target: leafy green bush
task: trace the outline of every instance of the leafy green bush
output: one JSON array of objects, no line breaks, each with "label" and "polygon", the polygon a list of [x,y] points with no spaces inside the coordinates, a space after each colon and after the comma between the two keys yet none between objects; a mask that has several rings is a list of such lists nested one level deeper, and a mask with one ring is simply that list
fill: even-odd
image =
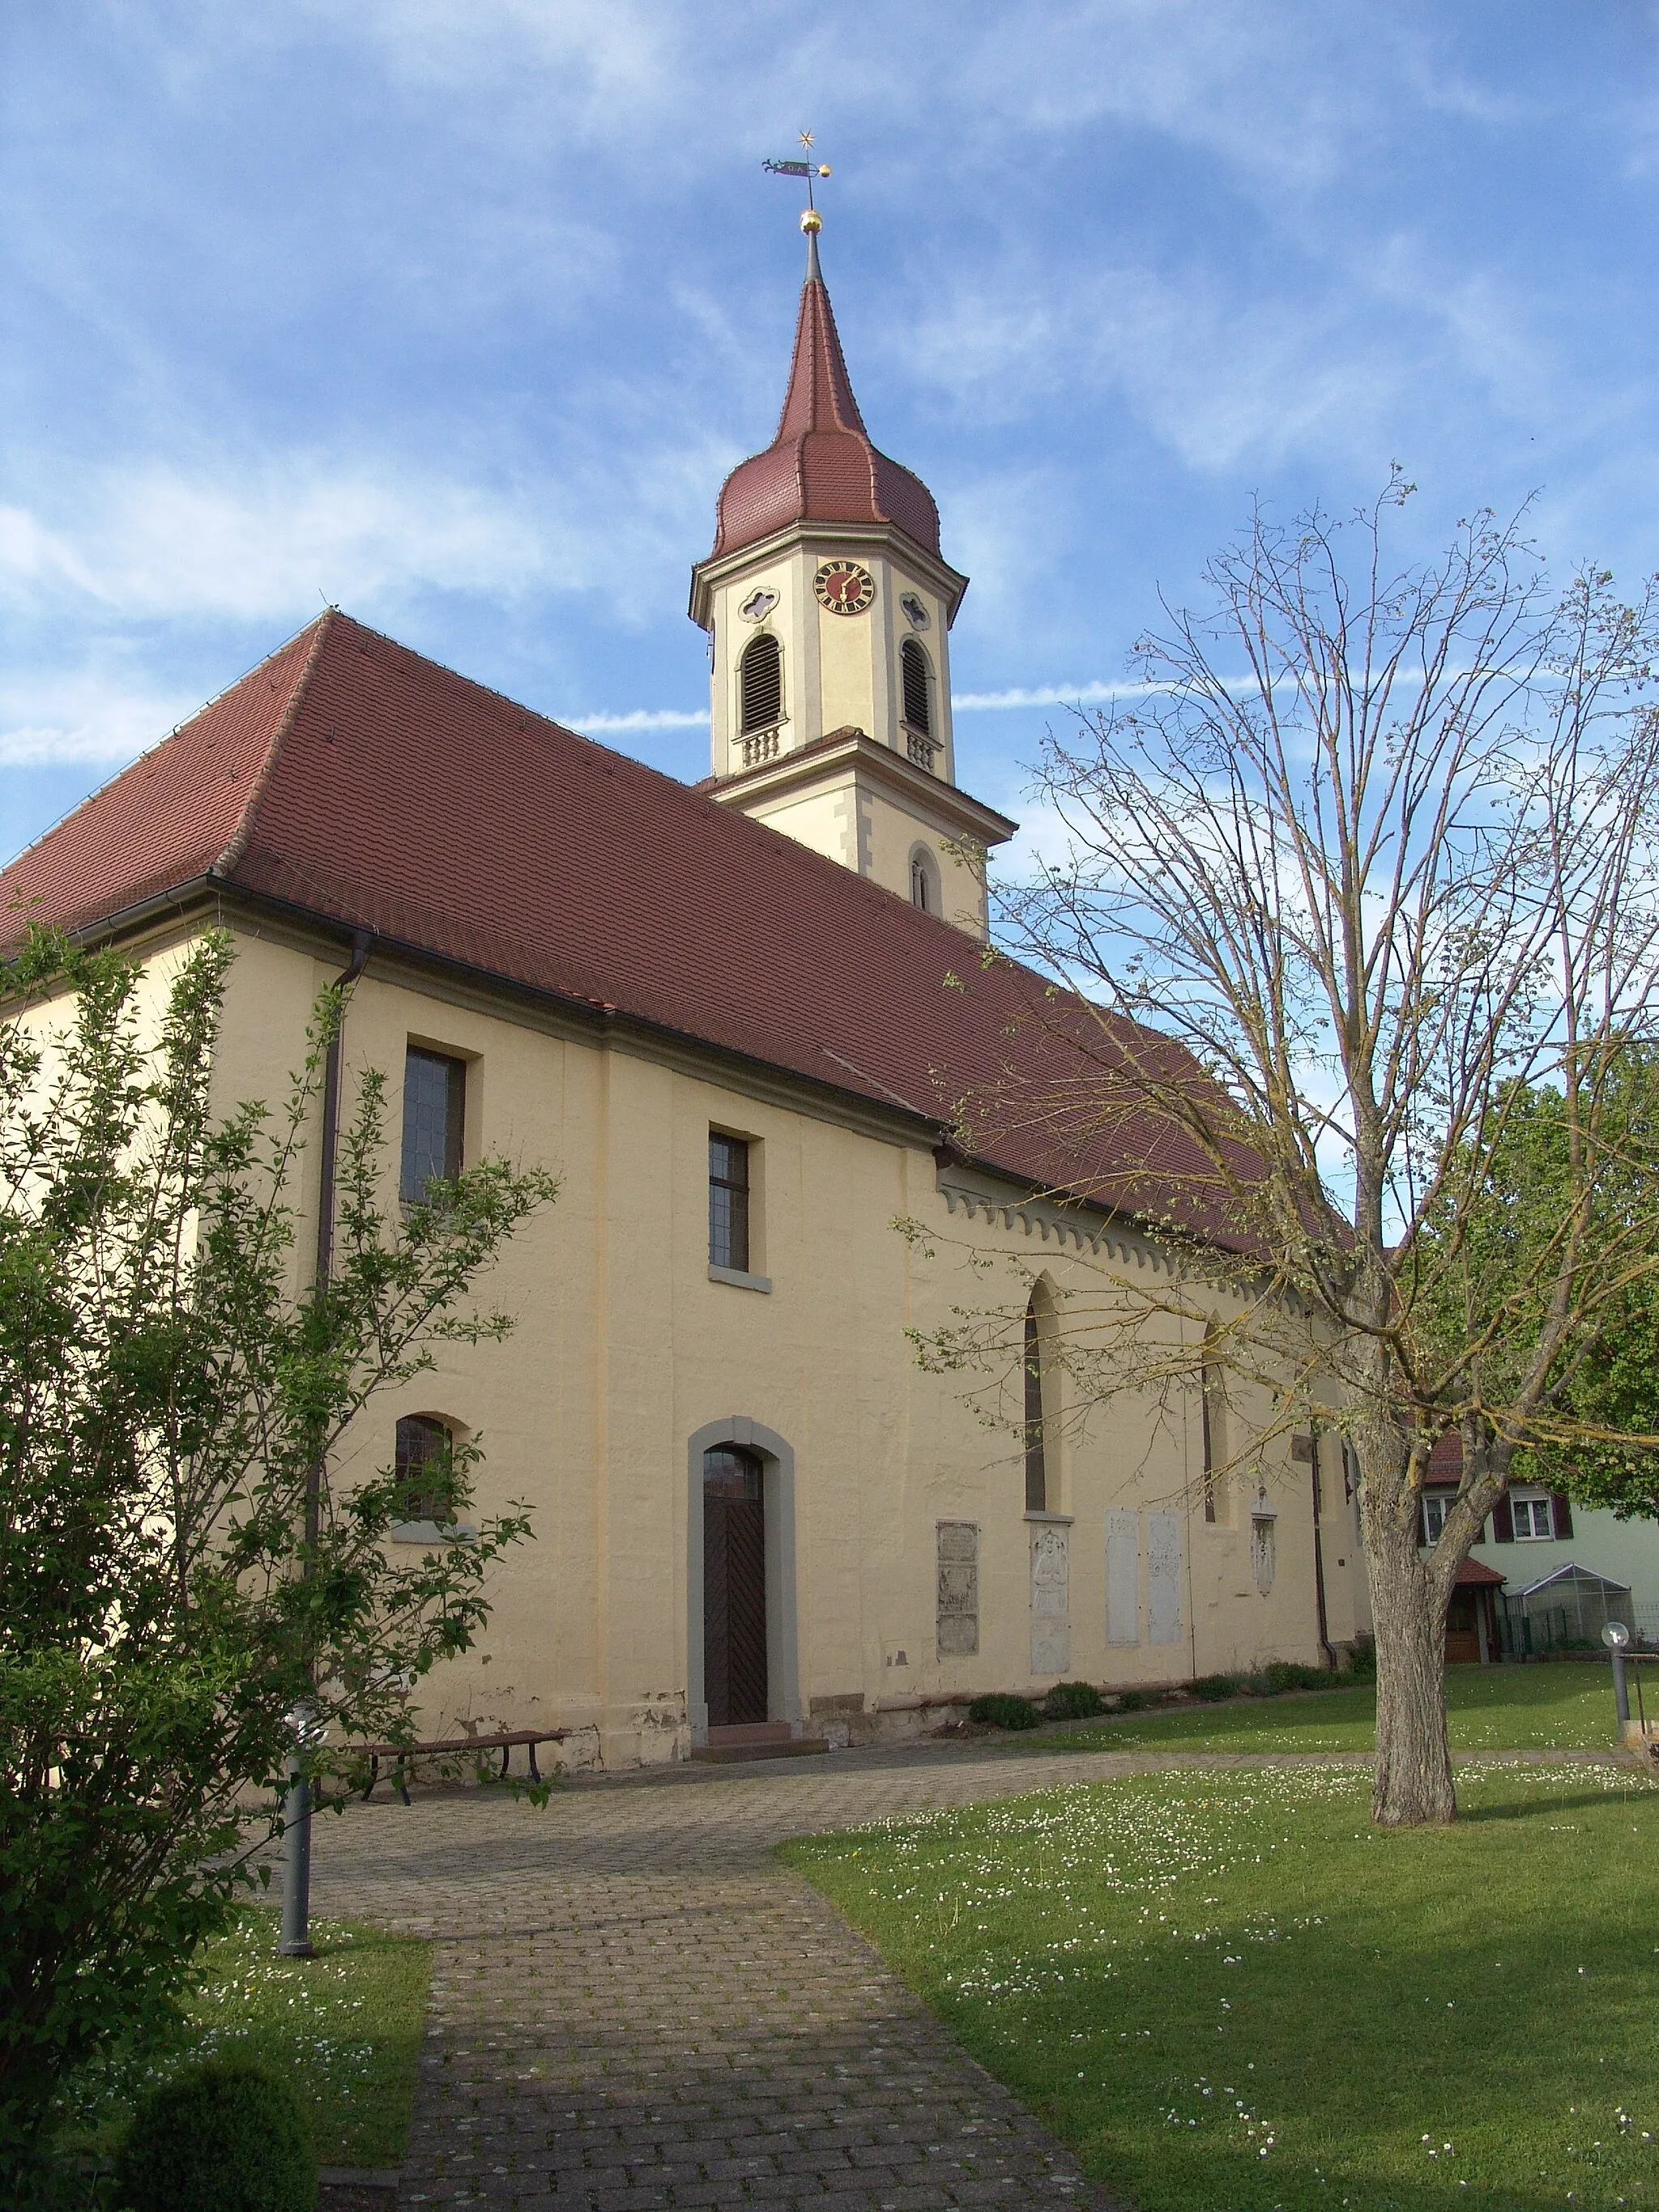
[{"label": "leafy green bush", "polygon": [[1042,1717],[1052,1722],[1095,1717],[1105,1709],[1100,1693],[1091,1685],[1079,1681],[1058,1683],[1049,1690],[1042,1705]]},{"label": "leafy green bush", "polygon": [[1239,1676],[1224,1674],[1217,1674],[1196,1679],[1188,1686],[1193,1696],[1207,1702],[1218,1702],[1238,1694],[1242,1685]]},{"label": "leafy green bush", "polygon": [[1328,1670],[1293,1662],[1274,1661],[1263,1668],[1258,1679],[1258,1687],[1261,1694],[1275,1695],[1295,1690],[1316,1690],[1334,1686],[1336,1677]]},{"label": "leafy green bush", "polygon": [[1362,1636],[1355,1639],[1348,1670],[1352,1677],[1358,1680],[1367,1681],[1375,1680],[1376,1666],[1375,1642],[1370,1636]]},{"label": "leafy green bush", "polygon": [[[516,1509],[412,1563],[387,1552],[399,1493],[386,1470],[317,1473],[377,1392],[423,1371],[437,1342],[496,1341],[508,1321],[471,1310],[473,1283],[556,1186],[546,1174],[485,1158],[411,1207],[387,1207],[386,1082],[371,1067],[356,1073],[336,1129],[337,1258],[325,1291],[293,1267],[305,1138],[328,1086],[344,986],[320,996],[285,1103],[221,1106],[220,1016],[235,945],[228,932],[198,936],[158,1003],[143,969],[112,951],[87,954],[31,927],[0,993],[0,1397],[4,1413],[0,1588],[0,2205],[21,2203],[71,2078],[176,2025],[198,1946],[224,1929],[270,1836],[302,1702],[320,1738],[377,1741],[410,1729],[407,1685],[471,1644],[486,1617],[489,1567],[530,1528]],[[471,1443],[450,1455],[450,1477],[478,1456]]]},{"label": "leafy green bush", "polygon": [[1038,1726],[1041,1717],[1035,1705],[1023,1697],[1002,1693],[989,1693],[975,1699],[969,1707],[969,1718],[975,1723],[987,1723],[1011,1730],[1030,1729]]},{"label": "leafy green bush", "polygon": [[1115,1710],[1121,1712],[1128,1713],[1143,1710],[1159,1702],[1160,1692],[1128,1689],[1116,1694]]},{"label": "leafy green bush", "polygon": [[230,2057],[203,2062],[159,2086],[139,2105],[117,2157],[115,2198],[125,2212],[313,2212],[319,2173],[307,2113],[289,2084],[246,2057]]}]

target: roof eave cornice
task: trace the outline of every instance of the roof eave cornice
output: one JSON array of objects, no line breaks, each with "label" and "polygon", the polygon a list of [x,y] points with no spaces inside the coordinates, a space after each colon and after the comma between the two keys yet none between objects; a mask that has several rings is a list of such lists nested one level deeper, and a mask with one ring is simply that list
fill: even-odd
[{"label": "roof eave cornice", "polygon": [[763,793],[787,790],[825,777],[843,775],[849,767],[883,782],[921,806],[954,821],[958,828],[988,847],[1003,843],[1018,833],[1018,824],[963,791],[918,767],[861,732],[836,743],[823,741],[722,780],[708,789],[708,795],[720,805],[739,805]]},{"label": "roof eave cornice", "polygon": [[[382,973],[390,966],[450,980],[459,989],[501,1008],[514,1006],[594,1044],[612,1043],[648,1058],[726,1071],[760,1094],[802,1103],[815,1099],[833,1118],[883,1137],[934,1150],[947,1137],[947,1119],[890,1093],[878,1099],[834,1079],[740,1051],[640,1013],[547,985],[532,983],[373,929],[374,966]],[[292,941],[349,947],[368,926],[213,875],[201,875],[102,919],[87,921],[65,933],[78,943],[165,939],[182,927],[240,916]]]},{"label": "roof eave cornice", "polygon": [[906,562],[945,601],[947,628],[951,624],[970,580],[921,545],[896,523],[799,520],[725,555],[713,556],[694,566],[688,611],[690,618],[706,631],[713,627],[713,593],[720,585],[751,565],[777,557],[809,541],[890,550]]}]

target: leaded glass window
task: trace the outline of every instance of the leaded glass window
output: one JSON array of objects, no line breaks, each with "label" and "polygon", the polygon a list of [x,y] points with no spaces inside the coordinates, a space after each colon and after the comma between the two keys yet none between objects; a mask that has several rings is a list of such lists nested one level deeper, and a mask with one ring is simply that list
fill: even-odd
[{"label": "leaded glass window", "polygon": [[454,1180],[462,1172],[465,1084],[465,1062],[412,1046],[406,1054],[400,1192],[404,1202],[418,1203],[426,1197],[428,1182],[434,1179]]}]

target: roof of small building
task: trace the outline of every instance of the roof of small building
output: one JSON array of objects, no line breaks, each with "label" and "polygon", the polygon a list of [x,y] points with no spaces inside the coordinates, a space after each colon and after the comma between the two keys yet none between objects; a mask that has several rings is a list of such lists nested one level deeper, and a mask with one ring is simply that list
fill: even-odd
[{"label": "roof of small building", "polygon": [[713,559],[742,550],[797,522],[893,524],[935,557],[940,554],[939,514],[932,495],[916,475],[878,451],[868,436],[850,383],[826,286],[819,275],[814,251],[802,291],[789,380],[776,436],[766,449],[739,464],[726,479],[719,495]]},{"label": "roof of small building", "polygon": [[93,932],[153,906],[220,886],[570,1002],[601,1010],[942,1125],[965,1097],[981,1102],[970,1152],[988,1165],[1132,1215],[1173,1212],[1217,1241],[1234,1242],[1199,1193],[1205,1166],[1194,1147],[1152,1116],[1100,1118],[1102,1084],[1123,1069],[1127,1045],[1181,1068],[1190,1065],[1176,1044],[1117,1023],[908,902],[699,792],[580,736],[330,610],[97,793],[0,872],[0,899],[73,931]]},{"label": "roof of small building", "polygon": [[1455,1587],[1502,1587],[1505,1578],[1502,1574],[1470,1558],[1466,1558],[1460,1565],[1455,1580]]},{"label": "roof of small building", "polygon": [[1569,1583],[1578,1589],[1594,1587],[1606,1593],[1626,1595],[1630,1594],[1630,1586],[1571,1561],[1522,1589],[1518,1595],[1525,1598],[1559,1583]]}]

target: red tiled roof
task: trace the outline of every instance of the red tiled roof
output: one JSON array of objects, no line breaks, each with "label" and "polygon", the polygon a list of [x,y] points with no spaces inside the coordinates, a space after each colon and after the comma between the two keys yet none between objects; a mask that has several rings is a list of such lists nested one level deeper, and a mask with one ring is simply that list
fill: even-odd
[{"label": "red tiled roof", "polygon": [[731,553],[800,520],[892,524],[934,556],[939,553],[939,516],[932,495],[916,476],[876,450],[867,435],[850,385],[826,287],[814,272],[803,286],[789,383],[776,436],[769,447],[740,464],[726,479],[719,495],[716,538],[710,559]]},{"label": "red tiled roof", "polygon": [[1505,1578],[1502,1574],[1479,1562],[1467,1557],[1460,1566],[1455,1580],[1455,1587],[1502,1587]]},{"label": "red tiled roof", "polygon": [[1459,1431],[1453,1430],[1443,1433],[1436,1441],[1431,1449],[1427,1473],[1428,1481],[1448,1480],[1455,1483],[1461,1479],[1462,1462],[1462,1438]]},{"label": "red tiled roof", "polygon": [[[514,982],[606,1009],[881,1103],[943,1122],[967,1094],[987,1101],[972,1150],[988,1163],[1133,1212],[1153,1211],[1170,1170],[1199,1164],[1164,1128],[1119,1117],[1103,1136],[1098,1112],[1103,1073],[1121,1063],[1121,1031],[1011,961],[982,962],[962,933],[777,832],[532,713],[331,611],[80,807],[0,873],[0,902],[32,902],[40,918],[83,931],[205,878]],[[1178,1048],[1136,1032],[1139,1049],[1176,1054]]]}]

